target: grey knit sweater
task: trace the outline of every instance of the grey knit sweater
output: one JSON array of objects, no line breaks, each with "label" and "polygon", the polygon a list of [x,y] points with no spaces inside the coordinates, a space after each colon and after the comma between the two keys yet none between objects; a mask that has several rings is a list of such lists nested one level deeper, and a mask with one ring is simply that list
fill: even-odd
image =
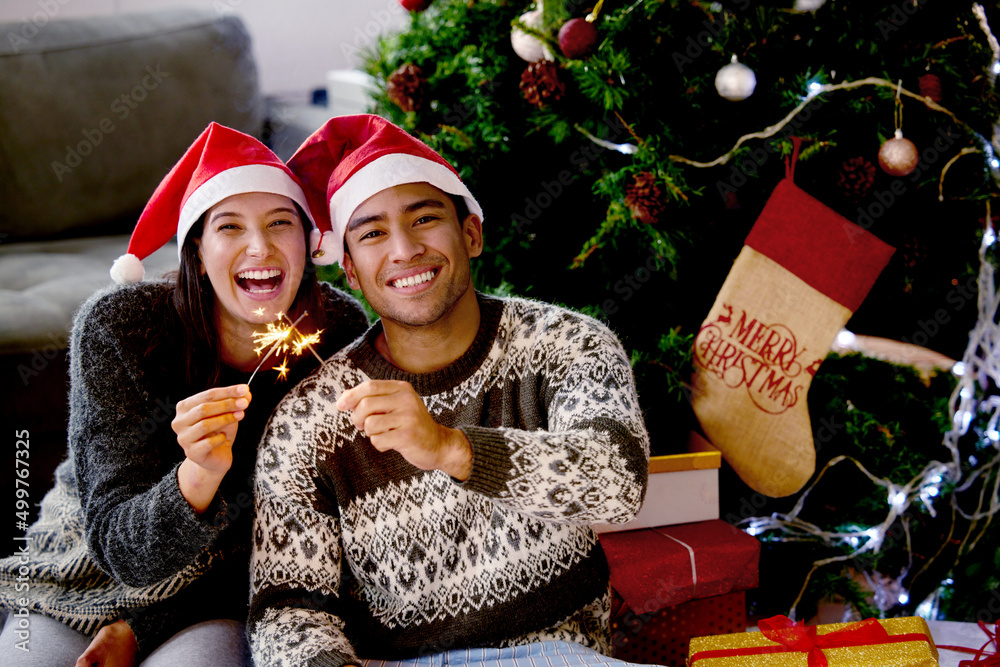
[{"label": "grey knit sweater", "polygon": [[[171,427],[176,402],[208,387],[187,385],[184,370],[187,357],[180,322],[171,301],[173,288],[163,283],[142,283],[100,291],[80,308],[73,325],[70,352],[71,390],[67,459],[57,467],[55,484],[43,500],[39,519],[28,531],[31,558],[28,591],[14,589],[20,563],[15,556],[0,560],[0,606],[13,610],[26,597],[31,611],[48,615],[89,636],[114,619],[126,618],[136,635],[142,657],[185,625],[213,618],[245,619],[247,613],[249,544],[252,508],[252,477],[257,445],[270,412],[287,390],[319,365],[310,354],[296,359],[289,382],[275,381],[276,373],[259,373],[252,386],[253,401],[238,429],[234,447],[234,461],[208,511],[198,517],[180,494],[175,471],[185,456]],[[354,298],[323,284],[328,324],[319,353],[328,356],[360,335],[369,327],[363,310]],[[224,366],[221,386],[247,381],[249,374]]]},{"label": "grey knit sweater", "polygon": [[[380,323],[287,395],[273,414],[258,455],[250,622],[251,646],[257,667],[337,666],[363,658],[398,659],[463,647],[510,646],[548,639],[571,641],[608,652],[609,590],[607,563],[590,523],[627,521],[639,510],[646,488],[649,445],[627,356],[614,334],[596,320],[561,308],[521,299],[480,297],[481,327],[470,349],[450,366],[428,374],[408,374],[387,363],[374,349]],[[366,379],[409,380],[439,423],[462,429],[473,447],[471,476],[462,484],[442,472],[417,470],[394,451],[379,453],[334,404],[341,393]]]}]

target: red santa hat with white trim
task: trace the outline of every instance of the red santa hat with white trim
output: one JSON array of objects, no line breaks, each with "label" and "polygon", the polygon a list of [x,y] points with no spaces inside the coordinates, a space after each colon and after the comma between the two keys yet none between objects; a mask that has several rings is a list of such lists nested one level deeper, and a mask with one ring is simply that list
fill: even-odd
[{"label": "red santa hat with white trim", "polygon": [[333,117],[306,139],[288,162],[289,167],[300,178],[322,234],[321,242],[314,244],[313,261],[318,264],[341,262],[344,254],[344,236],[349,219],[357,207],[370,197],[387,188],[408,183],[426,182],[451,195],[463,197],[471,214],[484,218],[481,207],[461,180],[456,170],[442,157],[427,145],[392,123],[376,115],[362,114]]},{"label": "red santa hat with white trim", "polygon": [[117,284],[142,281],[145,272],[142,261],[177,235],[178,259],[188,232],[209,208],[232,195],[256,192],[284,195],[298,204],[313,221],[308,201],[298,180],[287,166],[268,148],[254,137],[213,122],[199,136],[156,188],[140,217],[130,239],[127,253],[116,259],[109,273]]}]

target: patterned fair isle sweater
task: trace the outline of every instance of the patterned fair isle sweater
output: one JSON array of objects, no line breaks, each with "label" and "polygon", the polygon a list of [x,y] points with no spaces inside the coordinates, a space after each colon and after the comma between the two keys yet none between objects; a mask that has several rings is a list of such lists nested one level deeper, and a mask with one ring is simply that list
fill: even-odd
[{"label": "patterned fair isle sweater", "polygon": [[[110,621],[124,617],[134,630],[142,657],[184,626],[212,618],[246,619],[248,599],[252,485],[256,449],[271,411],[292,385],[275,380],[276,373],[261,372],[252,384],[252,402],[238,428],[233,450],[234,461],[209,509],[198,517],[180,493],[175,471],[185,456],[170,425],[177,401],[208,387],[188,387],[184,375],[186,352],[180,322],[171,302],[172,287],[164,283],[141,283],[102,290],[84,304],[75,318],[70,347],[71,388],[68,457],[57,468],[54,486],[42,500],[39,519],[27,530],[29,558],[27,577],[19,570],[24,565],[16,555],[0,560],[0,609],[17,610],[27,601],[30,611],[50,616],[89,636]],[[327,323],[320,352],[326,357],[364,333],[369,326],[362,307],[354,298],[323,284]],[[302,379],[319,365],[310,354],[291,364],[294,379]],[[248,381],[249,374],[224,366],[221,386]]]},{"label": "patterned fair isle sweater", "polygon": [[[398,659],[465,647],[504,647],[544,640],[572,641],[607,653],[609,646],[609,576],[605,557],[590,523],[628,521],[639,509],[645,492],[649,444],[628,359],[616,336],[598,321],[566,309],[522,299],[501,299],[479,295],[482,325],[470,349],[449,367],[426,374],[408,374],[385,361],[373,347],[382,325],[336,355],[285,397],[273,415],[258,454],[249,631],[256,667],[334,667],[363,658]],[[420,471],[393,451],[380,454],[334,405],[341,392],[369,378],[410,381],[438,422],[462,430],[474,448],[471,476],[463,484],[439,471]]]}]

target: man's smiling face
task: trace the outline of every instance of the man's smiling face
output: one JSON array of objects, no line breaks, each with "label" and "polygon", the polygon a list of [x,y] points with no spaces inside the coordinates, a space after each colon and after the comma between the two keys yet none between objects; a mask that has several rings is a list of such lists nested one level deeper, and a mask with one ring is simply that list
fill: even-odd
[{"label": "man's smiling face", "polygon": [[473,289],[469,263],[470,258],[478,256],[482,249],[481,223],[475,214],[458,221],[455,207],[449,195],[427,183],[410,183],[385,189],[364,201],[352,214],[345,235],[344,270],[351,288],[361,290],[368,302],[384,321],[407,327],[419,327],[437,323],[451,312],[458,301]]}]

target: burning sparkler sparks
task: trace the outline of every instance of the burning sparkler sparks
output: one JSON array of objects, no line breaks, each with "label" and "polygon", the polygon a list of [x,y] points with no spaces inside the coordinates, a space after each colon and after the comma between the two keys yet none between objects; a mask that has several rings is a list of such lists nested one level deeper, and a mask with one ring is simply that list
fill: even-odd
[{"label": "burning sparkler sparks", "polygon": [[[271,368],[278,371],[278,379],[286,379],[290,369],[287,364],[289,352],[297,356],[303,354],[307,348],[322,364],[323,360],[312,346],[319,343],[322,330],[305,336],[296,328],[298,323],[309,313],[303,312],[294,322],[284,313],[279,311],[274,322],[267,323],[265,332],[257,331],[252,334],[255,344],[255,351],[259,356],[264,350],[268,350],[251,375],[247,385],[252,381],[257,372],[272,355],[279,354],[283,356],[280,364]],[[261,308],[254,312],[259,315],[264,315],[264,309]]]}]

